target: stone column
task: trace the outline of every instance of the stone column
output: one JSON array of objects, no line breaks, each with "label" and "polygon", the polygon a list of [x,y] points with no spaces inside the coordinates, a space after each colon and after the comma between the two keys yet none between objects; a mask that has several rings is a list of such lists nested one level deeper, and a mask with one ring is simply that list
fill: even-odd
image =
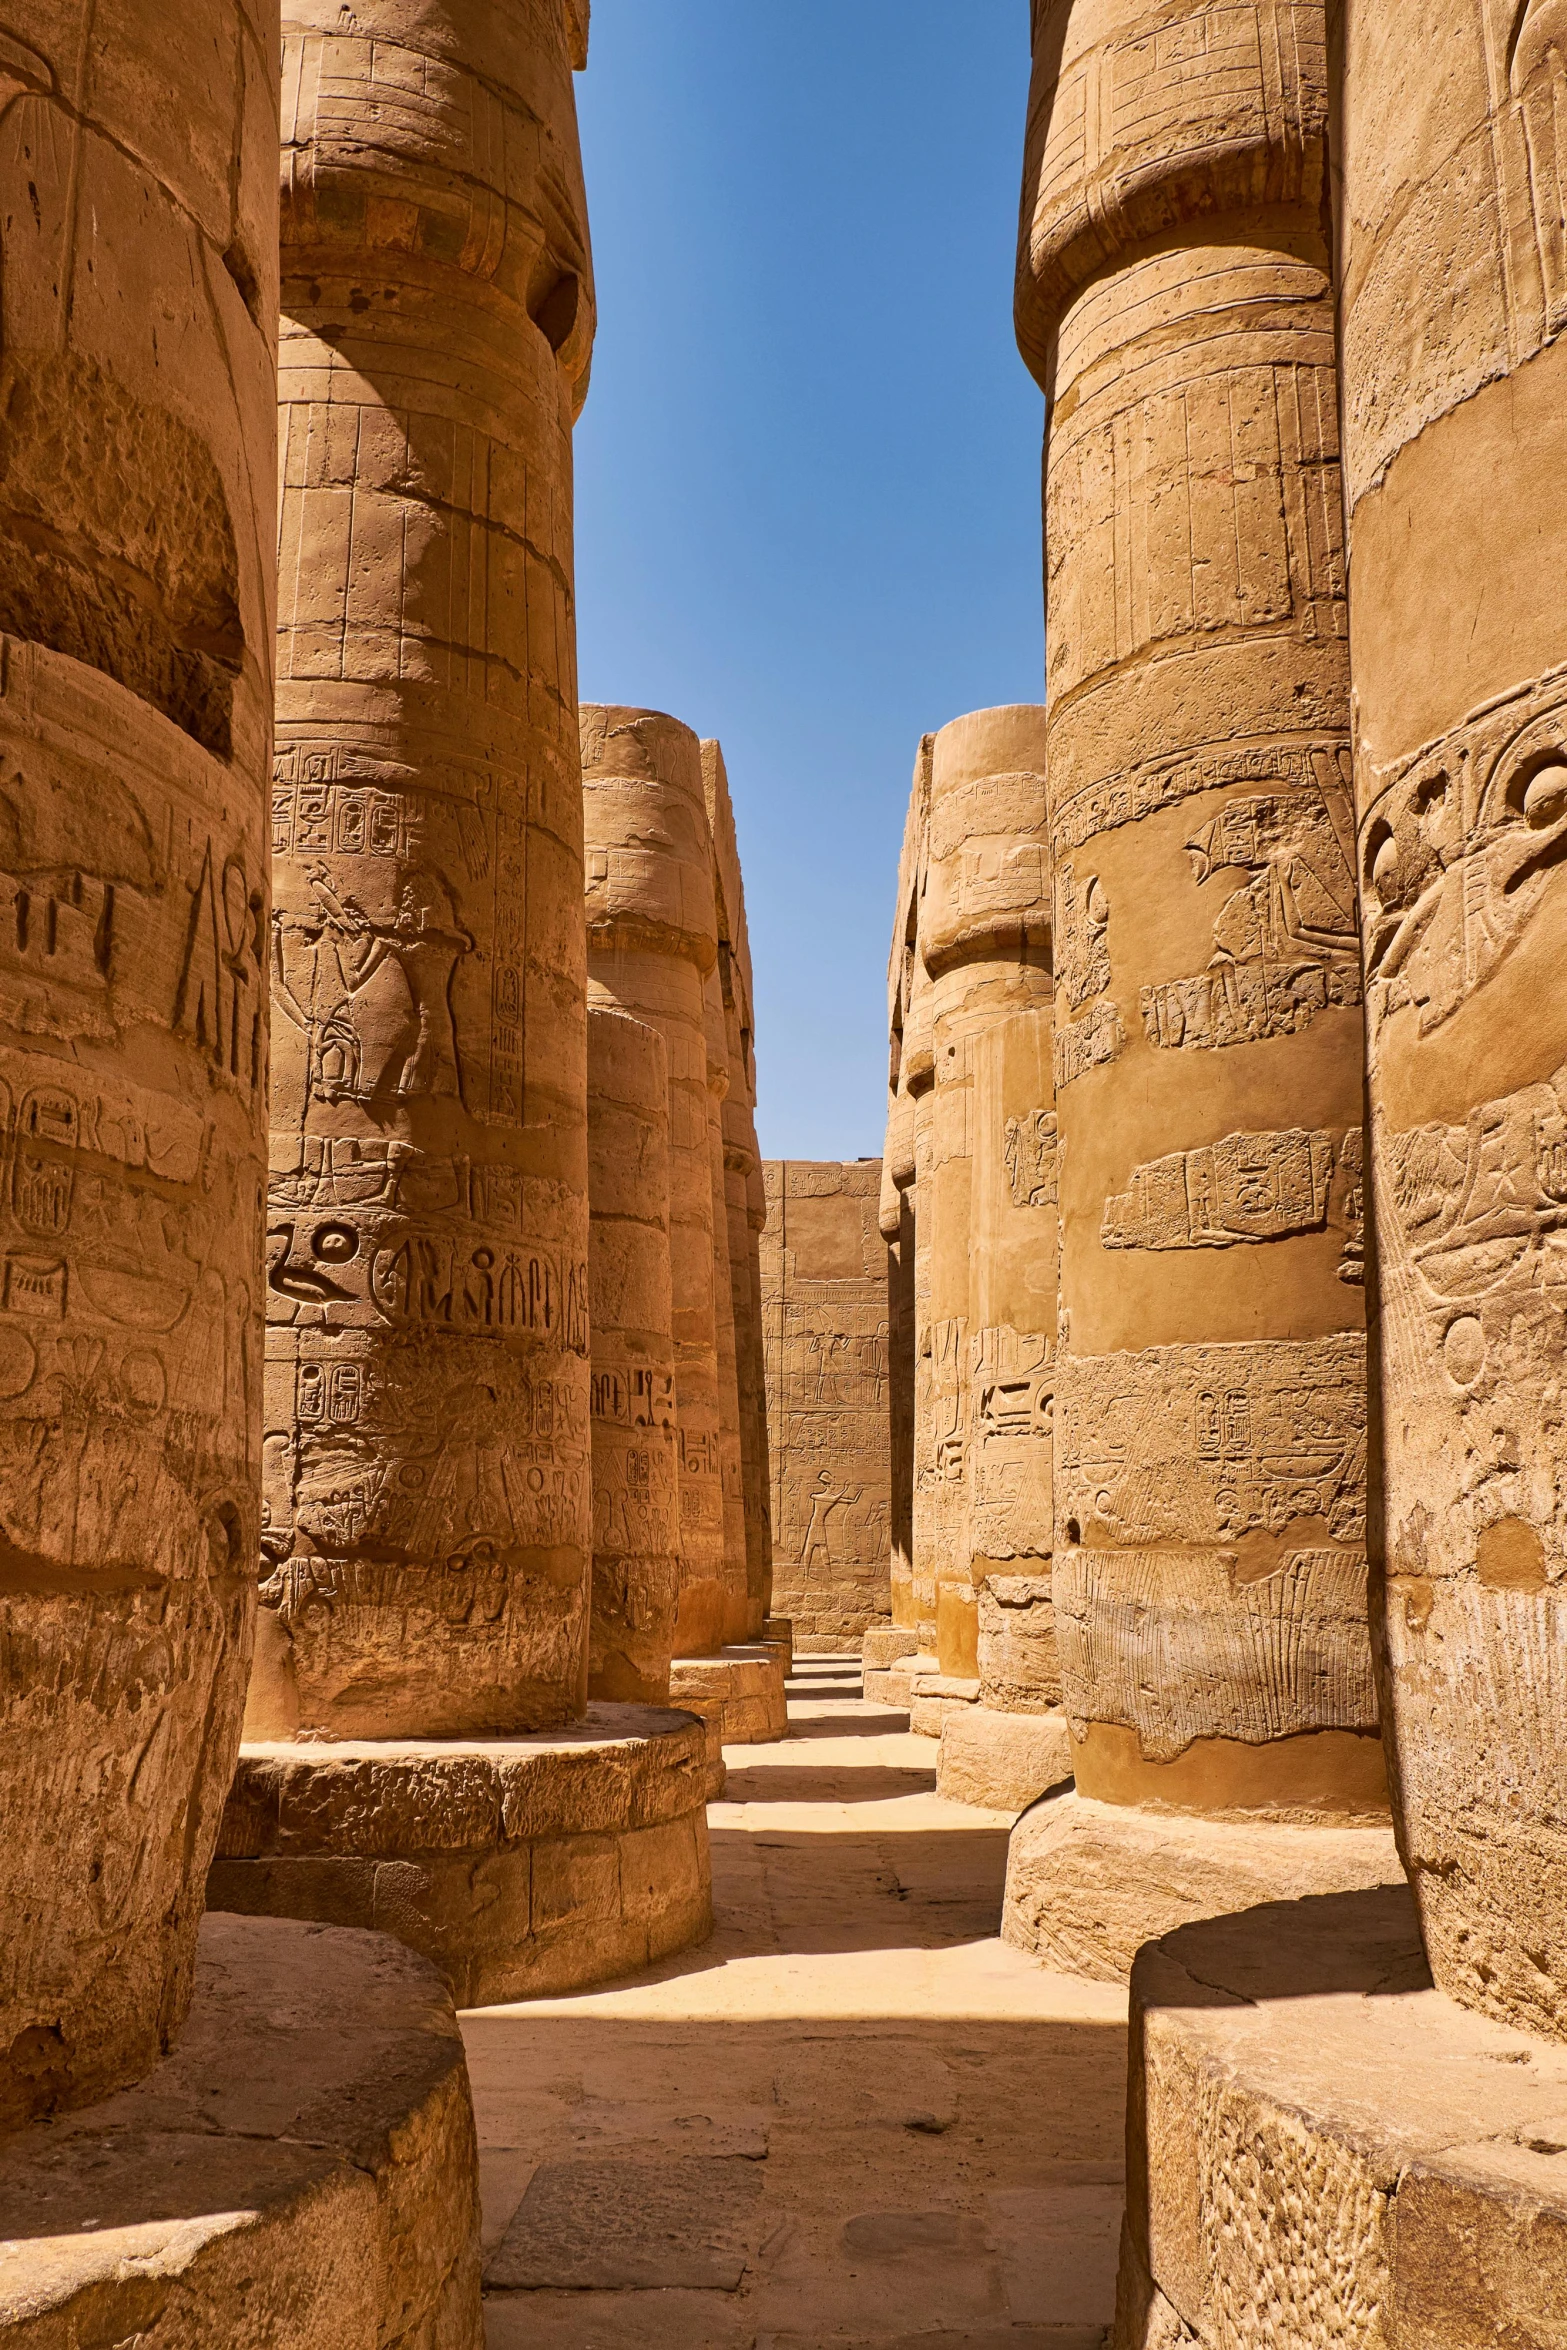
[{"label": "stone column", "polygon": [[273,1159],[269,1214],[266,1599],[283,1653],[273,1661],[287,1699],[254,1727],[387,1735],[525,1730],[564,1721],[584,1703],[590,1568],[585,1021],[572,589],[571,426],[587,380],[593,313],[567,20],[559,0],[407,12],[375,0],[349,20],[324,0],[288,0],[284,118],[281,631],[275,837]]},{"label": "stone column", "polygon": [[[1436,1984],[1457,2001],[1554,2040],[1567,2038],[1567,1530],[1560,1364],[1567,1319],[1567,1020],[1560,981],[1567,944],[1567,630],[1559,584],[1567,527],[1567,261],[1561,128],[1567,109],[1567,22],[1559,0],[1453,10],[1441,20],[1401,0],[1346,12],[1342,310],[1346,481],[1352,544],[1357,816],[1364,917],[1384,1488],[1373,1548],[1384,1575],[1385,1700],[1400,1839]],[[1405,69],[1440,34],[1441,76]]]},{"label": "stone column", "polygon": [[[1047,477],[1049,728],[1062,1263],[1055,1469],[1057,1629],[1080,1801],[1044,1807],[1014,1837],[1006,1932],[1064,1964],[1121,1974],[1136,1942],[1180,1918],[1287,1893],[1376,1880],[1387,1867],[1385,1790],[1366,1617],[1364,1337],[1358,1226],[1362,1026],[1346,780],[1348,692],[1332,295],[1323,231],[1323,22],[1311,3],[1191,9],[1180,40],[1155,38],[1128,0],[1057,0],[1038,9],[1019,295],[1020,343],[1052,402]],[[1123,1899],[1148,1845],[1160,1856],[1145,1897]]]},{"label": "stone column", "polygon": [[915,1726],[941,1729],[941,1789],[962,1799],[1019,1809],[1070,1772],[1053,1638],[1051,1476],[1058,1268],[1056,1130],[1051,1053],[1051,898],[1045,800],[1045,712],[1027,705],[974,713],[938,733],[933,754],[928,877],[921,927],[923,959],[948,1008],[938,1032],[938,1084],[946,1061],[968,1096],[967,1397],[962,1540],[942,1602],[942,1676],[915,1704]]},{"label": "stone column", "polygon": [[716,959],[703,984],[707,1064],[709,1165],[712,1189],[713,1283],[715,1331],[717,1349],[725,1601],[724,1642],[745,1642],[752,1628],[748,1591],[735,1306],[723,1129],[723,1108],[730,1086],[727,1031]]},{"label": "stone column", "polygon": [[676,1639],[680,1653],[709,1654],[724,1644],[726,1603],[720,1459],[720,1409],[714,1293],[713,1203],[703,980],[717,959],[710,851],[698,739],[678,721],[650,711],[585,705],[581,713],[591,1000],[643,1019],[663,1036],[668,1054],[670,1097],[670,1228],[677,1419],[681,1461],[681,1584]]},{"label": "stone column", "polygon": [[592,1344],[593,1587],[588,1690],[591,1698],[659,1704],[667,1700],[679,1582],[679,1464],[669,1236],[669,1096],[667,1048],[658,1030],[615,1011],[594,1007],[588,1018],[590,1277]]},{"label": "stone column", "polygon": [[714,846],[719,978],[722,995],[730,1081],[722,1106],[726,1203],[736,1344],[748,1612],[746,1638],[758,1637],[771,1611],[772,1559],[769,1456],[761,1300],[760,1241],[767,1213],[755,1123],[756,1085],[754,991],[742,875],[726,769],[720,744],[710,740],[702,744],[704,782]]},{"label": "stone column", "polygon": [[276,16],[215,0],[101,17],[68,4],[5,10],[0,190],[6,227],[0,394],[5,420],[0,488],[0,1152],[0,1812],[0,2129],[110,2092],[155,2066],[188,2012],[205,1875],[237,1746],[253,1632],[260,1436],[260,1245],[267,1043],[265,794],[272,735]]},{"label": "stone column", "polygon": [[920,744],[913,781],[911,815],[917,807],[913,936],[910,947],[901,1048],[900,1084],[911,1105],[915,1192],[913,1298],[914,1351],[913,1478],[911,1513],[913,1612],[918,1644],[914,1657],[902,1661],[889,1695],[906,1697],[915,1676],[937,1672],[936,1571],[944,1507],[938,1452],[936,1396],[931,1320],[932,1255],[937,1216],[933,1171],[935,1057],[931,984],[920,953],[919,918],[925,878],[933,736],[925,736]]}]

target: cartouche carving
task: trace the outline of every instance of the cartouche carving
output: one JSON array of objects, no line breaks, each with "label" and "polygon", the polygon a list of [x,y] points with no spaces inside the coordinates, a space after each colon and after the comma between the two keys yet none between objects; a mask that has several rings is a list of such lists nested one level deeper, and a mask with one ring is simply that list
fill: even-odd
[{"label": "cartouche carving", "polygon": [[1296,1129],[1278,1133],[1229,1135],[1214,1145],[1166,1157],[1133,1170],[1129,1192],[1106,1201],[1101,1236],[1104,1248],[1154,1250],[1236,1246],[1320,1228],[1325,1220],[1334,1161],[1333,1137]]}]

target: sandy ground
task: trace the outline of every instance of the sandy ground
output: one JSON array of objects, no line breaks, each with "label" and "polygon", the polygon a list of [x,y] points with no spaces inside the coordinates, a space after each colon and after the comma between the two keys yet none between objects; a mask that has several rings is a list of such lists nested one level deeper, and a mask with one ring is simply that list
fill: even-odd
[{"label": "sandy ground", "polygon": [[1001,2350],[1093,2350],[1110,2319],[1122,2192],[1125,1994],[1047,1972],[996,1940],[1009,1818],[936,1798],[933,1742],[907,1734],[904,1715],[861,1702],[855,1660],[802,1660],[795,1668],[786,1740],[728,1750],[729,1800],[710,1807],[716,1923],[712,1941],[635,1978],[579,1996],[474,2012],[464,2018],[482,2153],[489,2350]]}]

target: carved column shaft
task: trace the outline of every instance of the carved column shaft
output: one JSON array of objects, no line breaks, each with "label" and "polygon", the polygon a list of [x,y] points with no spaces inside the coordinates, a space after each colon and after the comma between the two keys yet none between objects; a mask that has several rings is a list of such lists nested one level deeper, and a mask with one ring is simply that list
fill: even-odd
[{"label": "carved column shaft", "polygon": [[1317,1817],[1373,1811],[1383,1795],[1364,1607],[1365,1388],[1357,1219],[1362,1028],[1345,776],[1348,695],[1331,288],[1322,235],[1324,91],[1322,13],[1307,0],[1189,8],[1163,29],[1124,0],[1039,7],[1019,304],[1020,339],[1051,399],[1047,497],[1050,741],[1063,1318],[1056,1424],[1056,1616],[1080,1792],[1112,1801]]},{"label": "carved column shaft", "polygon": [[268,1600],[289,1637],[301,1728],[384,1735],[521,1730],[561,1722],[580,1704],[586,1656],[590,1529],[584,964],[580,904],[581,804],[575,721],[570,432],[590,353],[592,312],[567,25],[559,0],[407,12],[380,0],[356,16],[292,0],[286,32],[281,643],[275,833],[273,1168],[269,1231]]},{"label": "carved column shaft", "polygon": [[704,1017],[707,1051],[709,1163],[712,1188],[713,1287],[720,1415],[720,1449],[725,1589],[725,1642],[744,1642],[751,1625],[748,1593],[736,1322],[723,1132],[723,1108],[730,1084],[727,1035],[716,956],[714,966],[704,975]]},{"label": "carved column shaft", "polygon": [[277,12],[197,0],[190,9],[5,8],[0,208],[5,224],[0,403],[5,418],[0,530],[0,1806],[0,2128],[104,2095],[152,2069],[186,2016],[207,1867],[236,1753],[253,1630],[260,1438],[260,1246],[267,1046],[265,789],[272,742]]},{"label": "carved column shaft", "polygon": [[[1396,1818],[1436,1982],[1456,1999],[1534,2032],[1567,2038],[1567,1557],[1561,1367],[1567,1324],[1567,1009],[1567,637],[1559,579],[1567,528],[1567,274],[1562,131],[1567,114],[1567,14],[1559,0],[1471,0],[1439,12],[1405,1],[1346,12],[1342,338],[1357,730],[1355,777],[1365,941],[1384,1487],[1374,1539],[1386,1569],[1384,1644]],[[1439,56],[1442,71],[1408,72],[1408,59]]]},{"label": "carved column shaft", "polygon": [[1049,945],[1050,907],[1044,788],[1045,718],[1040,708],[1007,707],[956,720],[935,737],[932,759],[927,880],[921,916],[921,952],[932,981],[939,1125],[962,1138],[962,1176],[951,1162],[937,1170],[935,1255],[944,1306],[962,1306],[954,1344],[941,1343],[940,1361],[952,1353],[957,1480],[937,1611],[942,1673],[972,1679],[978,1672],[978,1593],[991,1567],[1017,1572],[1016,1560],[1050,1556],[1050,1461],[1057,1267]]},{"label": "carved column shaft", "polygon": [[919,929],[927,856],[932,735],[921,741],[915,769],[913,799],[917,809],[913,923],[901,1045],[900,1084],[911,1105],[914,1170],[913,1330],[914,1338],[913,1486],[911,1511],[913,1613],[922,1655],[935,1657],[937,1646],[937,1565],[948,1506],[938,1464],[938,1418],[932,1313],[933,1245],[937,1219],[933,1177],[936,1102],[932,986],[921,955]]},{"label": "carved column shaft", "polygon": [[681,1489],[681,1584],[675,1648],[680,1655],[710,1655],[724,1644],[729,1606],[720,1472],[722,1431],[714,1289],[714,1198],[704,983],[717,955],[711,845],[698,740],[690,729],[656,712],[586,705],[581,711],[590,997],[656,1027],[668,1052],[670,1100],[670,1241]]},{"label": "carved column shaft", "polygon": [[618,1011],[593,1007],[588,1018],[590,1261],[592,1336],[593,1585],[588,1695],[607,1700],[667,1704],[680,1574],[679,1465],[669,1232],[670,1177],[668,1052],[659,1031]]},{"label": "carved column shaft", "polygon": [[917,950],[918,910],[928,812],[930,738],[924,738],[915,766],[900,856],[897,897],[888,972],[889,1094],[878,1225],[889,1250],[890,1622],[901,1631],[914,1631],[919,1621],[914,1592],[914,1553],[918,1363],[915,1300],[917,1190],[915,1101],[910,1086],[910,1027],[916,970],[922,973]]}]

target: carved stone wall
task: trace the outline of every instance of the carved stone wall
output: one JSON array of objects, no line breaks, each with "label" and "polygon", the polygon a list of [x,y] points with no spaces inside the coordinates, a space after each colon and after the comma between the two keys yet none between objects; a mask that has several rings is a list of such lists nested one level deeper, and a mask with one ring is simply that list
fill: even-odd
[{"label": "carved stone wall", "polygon": [[300,1727],[347,1735],[525,1730],[562,1722],[583,1702],[590,1563],[584,960],[580,906],[581,796],[575,725],[570,432],[587,374],[593,314],[567,30],[559,0],[408,13],[374,0],[350,21],[323,0],[290,0],[285,35],[280,682],[275,791],[273,1152],[268,1241],[267,1602],[290,1641]]},{"label": "carved stone wall", "polygon": [[[920,921],[921,952],[933,990],[938,1133],[963,1139],[963,1177],[950,1167],[934,1186],[932,1250],[945,1301],[963,1309],[952,1319],[961,1397],[952,1547],[938,1560],[938,1652],[944,1676],[978,1676],[978,1596],[987,1574],[1048,1560],[1052,1550],[1051,1457],[1058,1272],[1056,1126],[1052,1069],[1051,894],[1045,791],[1045,712],[1032,706],[1009,706],[960,718],[938,733],[933,746],[926,886]],[[933,1311],[933,1362],[945,1359],[943,1319]]]},{"label": "carved stone wall", "polygon": [[[1560,1364],[1567,1333],[1567,1025],[1561,982],[1567,932],[1567,629],[1558,584],[1567,527],[1567,239],[1563,224],[1567,19],[1558,0],[1471,0],[1443,11],[1401,0],[1347,13],[1342,235],[1345,456],[1355,580],[1352,646],[1358,713],[1355,782],[1364,926],[1385,1491],[1372,1539],[1386,1570],[1387,1704],[1400,1838],[1438,1987],[1530,2031],[1567,2039],[1567,1536]],[[1408,75],[1407,58],[1440,54],[1441,70]]]},{"label": "carved stone wall", "polygon": [[1348,801],[1348,685],[1332,292],[1322,224],[1326,87],[1322,14],[1306,0],[1148,12],[1138,0],[1040,0],[1018,298],[1020,339],[1053,404],[1047,467],[1047,566],[1062,1312],[1055,1497],[1062,1678],[1084,1795],[1309,1818],[1376,1805],[1379,1767],[1362,1620],[1365,1390],[1360,1251],[1361,993]]},{"label": "carved stone wall", "polygon": [[888,1286],[886,1245],[879,1230],[880,1160],[845,1163],[770,1161],[763,1164],[769,1215],[762,1242],[769,1427],[771,1432],[776,1606],[793,1623],[796,1649],[826,1653],[858,1652],[866,1630],[890,1621],[889,1543]]},{"label": "carved stone wall", "polygon": [[642,1019],[662,1035],[668,1056],[670,1100],[670,1238],[680,1490],[681,1587],[676,1632],[677,1654],[709,1655],[723,1645],[744,1602],[744,1558],[726,1554],[722,1483],[722,1414],[715,1301],[714,1182],[704,981],[718,960],[712,849],[698,738],[673,717],[631,708],[586,706],[581,711],[590,1000]]},{"label": "carved stone wall", "polygon": [[669,1234],[669,1095],[667,1050],[660,1032],[619,1012],[594,1007],[588,1017],[590,1265],[592,1360],[593,1582],[588,1690],[589,1699],[663,1704],[668,1698],[680,1572],[679,1467]]},{"label": "carved stone wall", "polygon": [[722,1105],[725,1187],[736,1354],[749,1639],[756,1637],[771,1606],[772,1567],[770,1481],[759,1247],[767,1213],[755,1121],[756,1087],[754,988],[742,875],[727,773],[720,744],[709,740],[702,745],[704,783],[713,842],[718,943],[717,973],[723,1004],[729,1083]]},{"label": "carved stone wall", "polygon": [[272,730],[276,253],[276,19],[218,0],[104,16],[68,4],[3,9],[0,212],[6,224],[0,351],[0,895],[0,1811],[0,2127],[105,2094],[156,2064],[188,2010],[205,1875],[237,1749],[253,1632],[260,1445],[260,1233],[267,1049],[265,788]]}]

